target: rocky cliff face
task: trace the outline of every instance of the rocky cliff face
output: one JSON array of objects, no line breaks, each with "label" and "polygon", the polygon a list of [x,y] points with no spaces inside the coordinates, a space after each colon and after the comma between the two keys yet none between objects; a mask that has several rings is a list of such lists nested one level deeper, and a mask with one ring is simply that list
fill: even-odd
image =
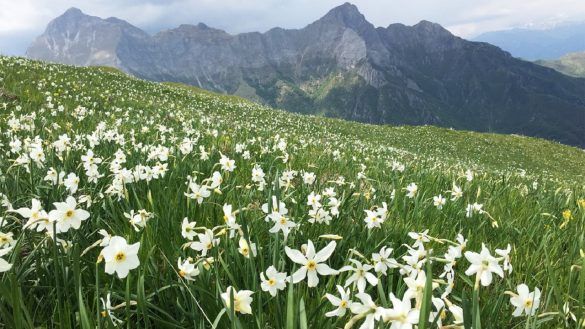
[{"label": "rocky cliff face", "polygon": [[124,39],[149,39],[148,34],[122,20],[114,18],[103,19],[83,14],[79,9],[71,8],[58,18],[52,21],[48,26],[44,34],[37,38],[27,50],[27,56],[57,62],[83,66],[94,65],[104,65],[121,67],[121,62],[117,54],[117,48]]},{"label": "rocky cliff face", "polygon": [[585,80],[569,78],[549,69],[516,59],[492,45],[467,41],[454,36],[438,24],[423,21],[413,27],[394,23],[386,28],[375,27],[352,5],[347,3],[332,10],[319,20],[302,29],[290,30],[275,28],[265,33],[247,33],[234,35],[203,25],[184,25],[151,36],[123,21],[112,18],[104,20],[86,15],[73,8],[50,23],[46,32],[33,43],[27,53],[28,57],[76,65],[111,65],[144,79],[181,82],[212,90],[238,95],[291,111],[324,115],[371,123],[416,124],[433,124],[471,130],[517,133],[554,139],[564,143],[585,146]]}]

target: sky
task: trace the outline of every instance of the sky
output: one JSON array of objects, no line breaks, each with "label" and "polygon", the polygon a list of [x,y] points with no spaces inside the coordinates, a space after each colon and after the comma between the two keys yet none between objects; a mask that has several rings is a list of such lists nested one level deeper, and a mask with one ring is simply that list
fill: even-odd
[{"label": "sky", "polygon": [[[195,24],[199,22],[234,33],[257,31],[263,32],[273,27],[301,28],[323,16],[328,10],[346,1],[330,0],[60,0],[0,0],[0,53],[12,55],[22,55],[35,37],[42,34],[47,24],[70,7],[77,7],[87,14],[105,18],[113,16],[120,18],[151,33],[175,27],[181,24]],[[520,27],[538,28],[568,21],[585,21],[585,0],[351,0],[372,24],[385,27],[392,23],[401,23],[412,25],[424,19],[441,24],[455,34],[465,38],[471,38],[485,32]]]}]

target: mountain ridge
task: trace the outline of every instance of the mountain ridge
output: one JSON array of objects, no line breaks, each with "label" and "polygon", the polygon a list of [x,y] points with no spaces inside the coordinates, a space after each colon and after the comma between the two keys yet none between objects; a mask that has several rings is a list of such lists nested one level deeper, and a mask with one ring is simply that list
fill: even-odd
[{"label": "mountain ridge", "polygon": [[487,32],[479,35],[472,39],[475,41],[487,42],[495,45],[509,52],[515,56],[529,61],[544,60],[552,60],[557,59],[569,53],[585,51],[585,21],[583,22],[573,22],[543,29],[517,28],[507,30]]},{"label": "mountain ridge", "polygon": [[201,23],[197,25],[183,25],[151,35],[122,20],[91,20],[92,24],[82,23],[75,9],[55,19],[27,51],[27,57],[77,65],[102,65],[113,66],[133,75],[150,80],[180,82],[211,90],[240,96],[294,112],[318,114],[363,122],[383,124],[430,124],[461,129],[522,134],[552,139],[571,145],[585,146],[585,80],[572,79],[549,69],[513,58],[509,53],[489,44],[470,42],[454,36],[438,24],[424,21],[412,26],[392,23],[386,27],[376,27],[369,23],[354,5],[347,3],[331,10],[320,19],[300,29],[290,30],[275,28],[263,33],[252,32],[233,35]]}]

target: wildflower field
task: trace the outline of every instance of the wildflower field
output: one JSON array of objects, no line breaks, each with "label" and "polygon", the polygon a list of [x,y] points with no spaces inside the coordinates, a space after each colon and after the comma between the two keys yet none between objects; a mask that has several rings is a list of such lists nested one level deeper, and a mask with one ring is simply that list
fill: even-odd
[{"label": "wildflower field", "polygon": [[533,138],[463,132],[431,127],[383,127],[287,113],[236,98],[217,95],[181,85],[146,82],[109,69],[71,67],[0,56],[0,328],[457,328],[585,328],[585,153],[579,149]]}]

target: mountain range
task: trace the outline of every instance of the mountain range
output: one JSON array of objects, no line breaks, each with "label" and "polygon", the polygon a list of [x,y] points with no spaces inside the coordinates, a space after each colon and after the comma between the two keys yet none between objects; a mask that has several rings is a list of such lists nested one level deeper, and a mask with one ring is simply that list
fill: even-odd
[{"label": "mountain range", "polygon": [[474,41],[485,42],[495,45],[511,53],[513,56],[532,61],[541,60],[555,60],[569,53],[585,51],[585,22],[571,22],[547,28],[517,28],[506,30],[489,32],[481,34],[473,39]]},{"label": "mountain range", "polygon": [[423,21],[413,26],[394,24],[384,27],[376,27],[369,23],[354,5],[346,3],[329,11],[325,16],[301,29],[289,30],[275,28],[263,33],[245,33],[234,35],[201,23],[197,25],[184,25],[152,35],[120,19],[88,16],[74,7],[50,22],[44,34],[38,37],[27,50],[27,56],[36,59],[83,66],[94,65],[113,66],[135,76],[149,80],[180,82],[219,92],[237,95],[272,106],[296,112],[327,116],[378,124],[430,124],[469,130],[522,134],[552,139],[563,143],[585,147],[585,80],[566,76],[551,69],[518,59],[488,43],[468,41],[455,36],[438,24]]}]

